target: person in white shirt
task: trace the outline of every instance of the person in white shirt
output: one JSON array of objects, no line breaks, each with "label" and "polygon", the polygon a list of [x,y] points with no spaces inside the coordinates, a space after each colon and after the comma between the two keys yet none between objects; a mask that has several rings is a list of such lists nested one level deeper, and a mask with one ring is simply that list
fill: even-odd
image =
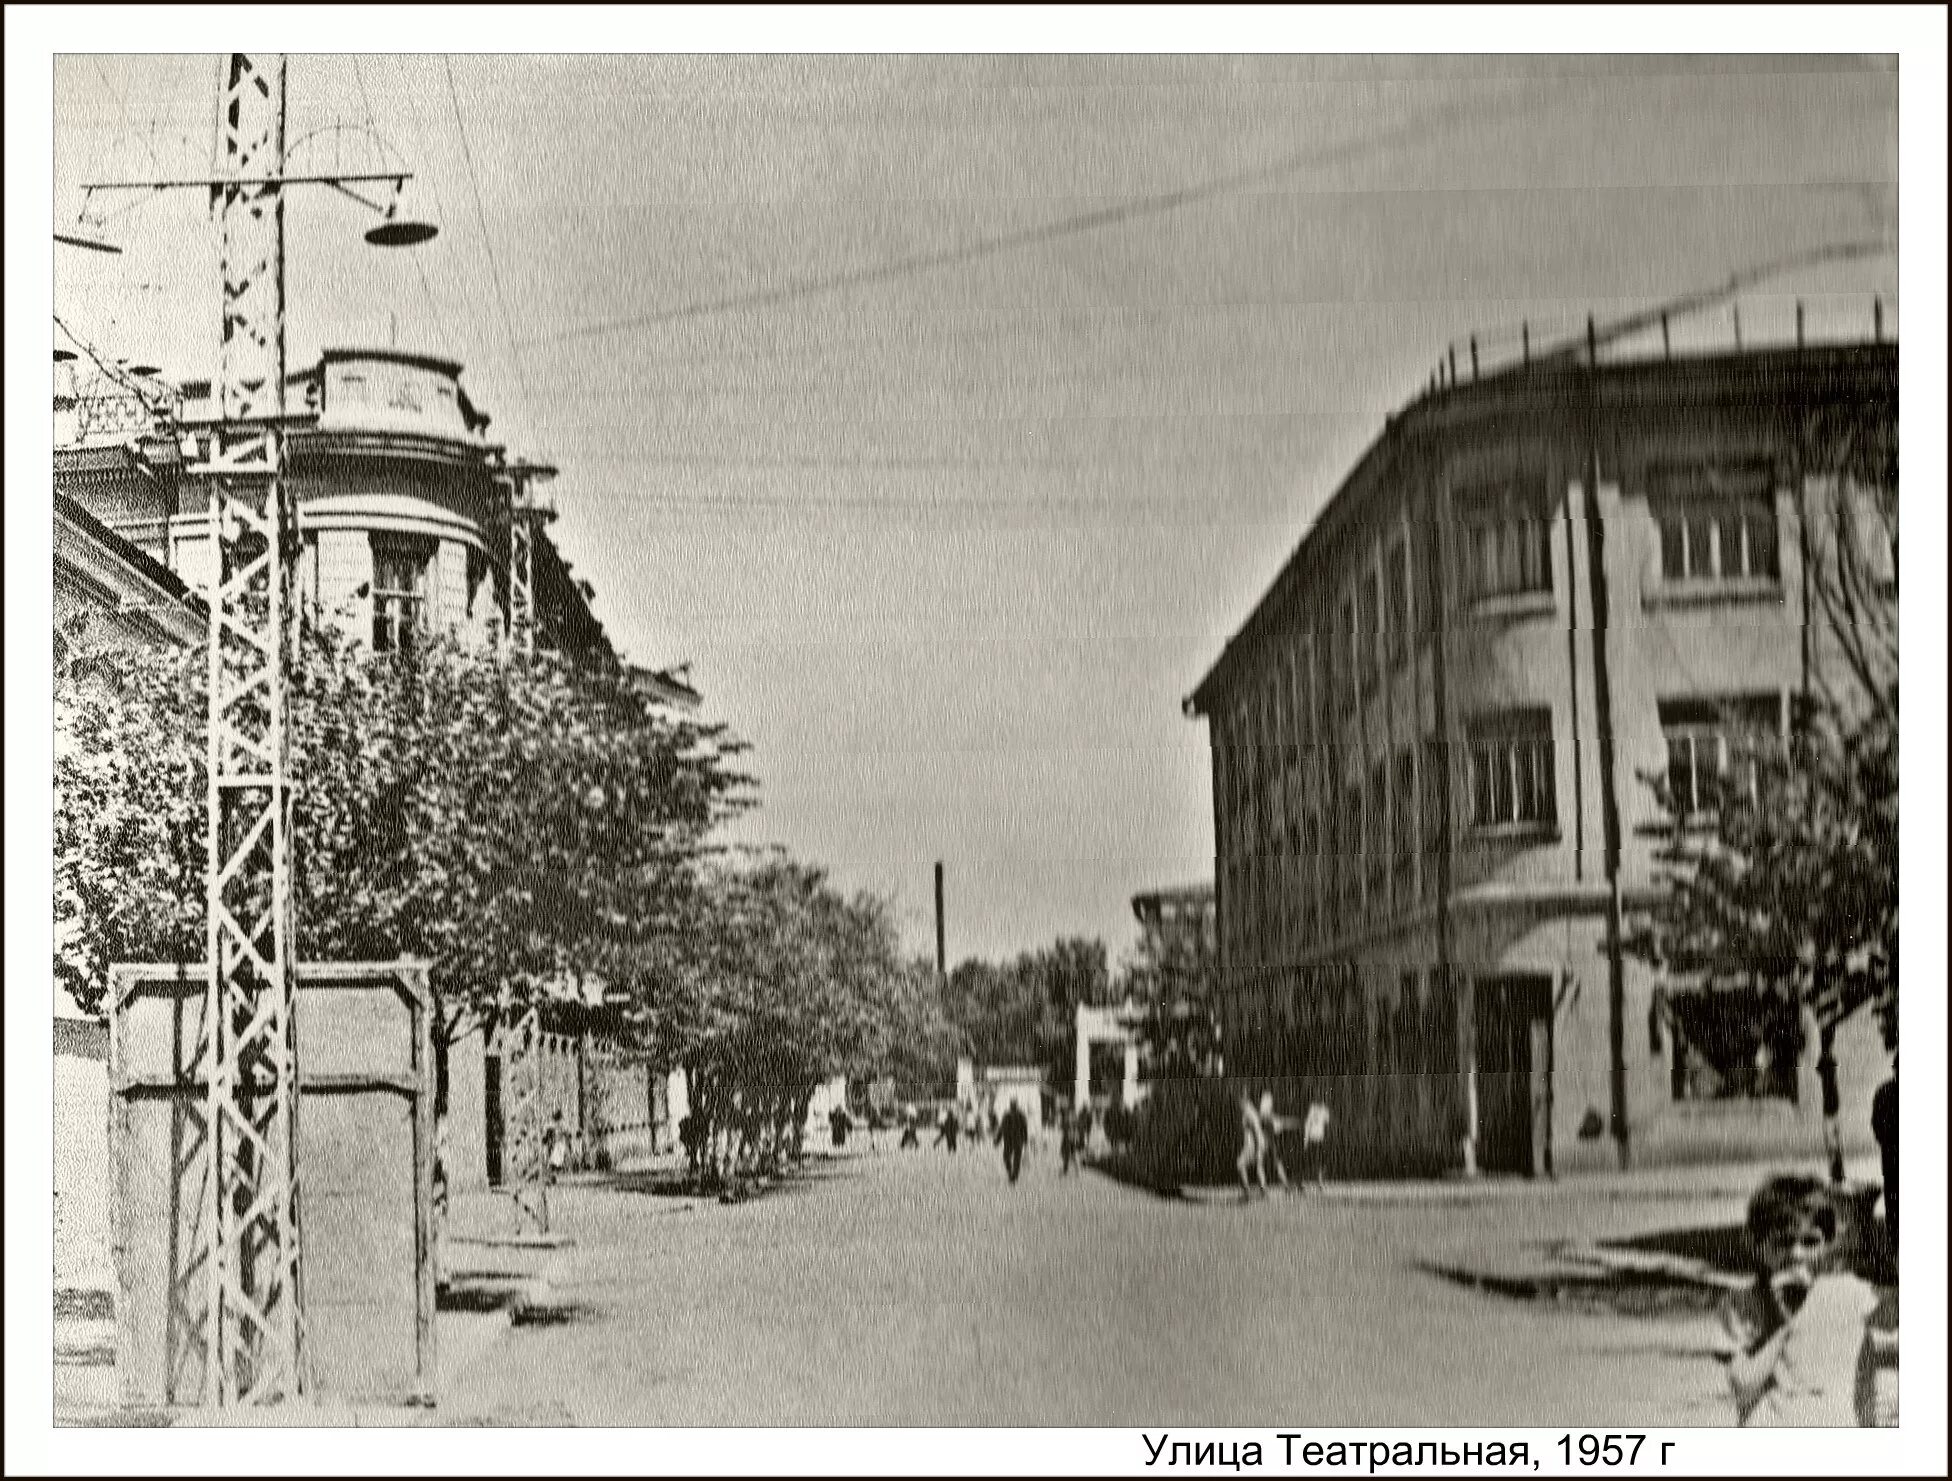
[{"label": "person in white shirt", "polygon": [[1319,1100],[1310,1102],[1302,1124],[1303,1146],[1303,1176],[1312,1168],[1318,1189],[1325,1186],[1325,1146],[1330,1117],[1329,1108]]},{"label": "person in white shirt", "polygon": [[1267,1133],[1262,1121],[1259,1108],[1250,1093],[1243,1092],[1238,1100],[1241,1125],[1241,1146],[1236,1162],[1243,1202],[1249,1201],[1254,1193],[1249,1181],[1250,1173],[1257,1175],[1261,1197],[1267,1197],[1265,1158]]},{"label": "person in white shirt", "polygon": [[1739,1426],[1750,1427],[1849,1427],[1861,1424],[1860,1377],[1866,1355],[1895,1359],[1896,1335],[1867,1325],[1880,1300],[1872,1285],[1836,1264],[1837,1210],[1820,1181],[1784,1174],[1767,1180],[1749,1202],[1747,1230],[1757,1269],[1756,1283],[1730,1300],[1721,1316],[1729,1343],[1727,1379]]}]

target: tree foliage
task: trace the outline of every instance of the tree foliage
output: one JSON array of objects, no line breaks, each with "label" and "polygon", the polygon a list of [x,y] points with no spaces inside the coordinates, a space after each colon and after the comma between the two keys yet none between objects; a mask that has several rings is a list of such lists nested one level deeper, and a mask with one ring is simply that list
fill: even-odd
[{"label": "tree foliage", "polygon": [[999,963],[975,958],[960,963],[949,973],[945,1006],[960,1035],[963,1052],[985,1065],[1038,1066],[1053,1083],[1066,1083],[1071,1075],[1077,1005],[1104,1005],[1112,1000],[1111,976],[1104,944],[1096,939],[1060,938],[1051,944]]},{"label": "tree foliage", "polygon": [[[442,644],[403,654],[376,655],[317,625],[307,628],[294,675],[292,715],[298,956],[311,960],[426,959],[447,1026],[460,1014],[521,1006],[600,963],[616,943],[667,929],[710,851],[712,828],[746,802],[745,783],[731,763],[741,746],[718,727],[699,725],[639,695],[620,674],[576,669],[546,653],[526,663]],[[56,975],[85,1010],[100,1011],[111,961],[199,961],[203,957],[205,668],[201,651],[162,652],[89,643],[84,633],[71,642],[56,688]]]},{"label": "tree foliage", "polygon": [[1220,1045],[1217,1011],[1218,971],[1212,936],[1197,912],[1181,920],[1150,923],[1121,972],[1121,992],[1142,1010],[1138,1033],[1148,1079],[1161,1080],[1195,1077],[1215,1072]]},{"label": "tree foliage", "polygon": [[[544,653],[526,661],[440,644],[400,654],[375,654],[323,628],[307,630],[293,684],[298,955],[307,960],[427,959],[444,1033],[588,987],[600,991],[656,1059],[691,1071],[694,1105],[727,1160],[777,1159],[803,1120],[812,1089],[833,1075],[952,1075],[956,1043],[933,973],[904,957],[888,901],[838,892],[820,871],[777,854],[736,857],[716,841],[716,827],[752,800],[734,759],[743,748],[720,727],[697,724],[644,697],[616,670],[575,667]],[[204,955],[204,655],[95,644],[71,633],[56,686],[56,976],[86,1011],[102,1011],[108,965],[122,960],[197,961]]]},{"label": "tree foliage", "polygon": [[1757,997],[1772,1020],[1783,1003],[1812,1008],[1826,1040],[1837,1024],[1869,1004],[1895,1045],[1897,988],[1898,684],[1896,435],[1886,407],[1846,404],[1812,416],[1802,430],[1806,452],[1803,520],[1811,679],[1785,743],[1756,746],[1747,758],[1752,784],[1722,786],[1708,809],[1683,817],[1665,776],[1644,778],[1658,799],[1658,901],[1636,924],[1628,949],[1680,977],[1708,984],[1735,984]]}]

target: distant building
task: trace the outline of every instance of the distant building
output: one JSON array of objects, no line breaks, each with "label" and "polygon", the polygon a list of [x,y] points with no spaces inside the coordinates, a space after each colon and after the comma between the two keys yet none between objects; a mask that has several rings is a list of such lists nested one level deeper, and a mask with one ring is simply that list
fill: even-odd
[{"label": "distant building", "polygon": [[[1623,958],[1616,999],[1605,925],[1610,892],[1605,809],[1618,804],[1618,883],[1627,909],[1652,897],[1654,796],[1642,778],[1665,773],[1680,798],[1703,807],[1738,770],[1745,731],[1784,732],[1822,654],[1806,626],[1809,483],[1798,431],[1808,413],[1850,406],[1896,422],[1897,348],[1871,342],[1600,362],[1560,357],[1438,387],[1391,417],[1187,703],[1211,735],[1223,1041],[1228,1075],[1326,1099],[1351,1168],[1430,1173],[1462,1167],[1533,1174],[1614,1165],[1623,1133],[1637,1162],[1814,1151],[1819,1110],[1808,1024],[1751,1022],[1729,1039],[1676,1008],[1700,988]],[[1869,1095],[1884,1073],[1874,1029],[1860,1017],[1839,1038],[1846,1135],[1863,1139]],[[1606,770],[1604,717],[1616,752]]]},{"label": "distant building", "polygon": [[1032,1132],[1039,1134],[1051,1119],[1051,1095],[1042,1069],[1034,1066],[998,1066],[978,1065],[966,1057],[958,1060],[956,1100],[960,1105],[972,1107],[986,1119],[992,1114],[1000,1118],[1014,1102],[1027,1118]]},{"label": "distant building", "polygon": [[1206,960],[1215,953],[1217,942],[1217,900],[1214,886],[1210,882],[1143,892],[1132,897],[1132,907],[1145,942],[1154,947],[1158,958],[1185,955],[1196,960]]}]

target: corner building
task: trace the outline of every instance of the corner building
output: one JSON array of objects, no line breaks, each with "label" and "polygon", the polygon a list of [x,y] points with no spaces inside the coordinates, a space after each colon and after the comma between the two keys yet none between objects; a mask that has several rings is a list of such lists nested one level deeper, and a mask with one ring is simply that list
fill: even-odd
[{"label": "corner building", "polygon": [[[1711,1012],[1715,988],[1675,981],[1610,947],[1609,904],[1615,885],[1626,917],[1652,897],[1657,800],[1648,779],[1664,774],[1681,798],[1704,799],[1738,767],[1744,727],[1782,735],[1825,647],[1806,623],[1805,523],[1818,491],[1805,427],[1840,407],[1896,423],[1897,347],[1875,342],[1620,361],[1559,356],[1431,390],[1389,420],[1185,706],[1211,731],[1224,1068],[1241,1087],[1273,1086],[1285,1109],[1319,1096],[1332,1107],[1331,1163],[1352,1174],[1556,1173],[1673,1161],[1816,1154],[1821,1126],[1814,1025]],[[1868,1146],[1868,1101],[1886,1066],[1870,1014],[1860,1013],[1837,1034],[1846,1150]]]}]

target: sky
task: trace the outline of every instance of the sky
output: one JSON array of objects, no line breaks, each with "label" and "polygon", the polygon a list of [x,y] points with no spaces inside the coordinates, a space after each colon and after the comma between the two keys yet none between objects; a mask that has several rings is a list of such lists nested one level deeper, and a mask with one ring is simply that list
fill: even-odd
[{"label": "sky", "polygon": [[[1721,282],[1739,270],[1842,242],[1896,242],[1898,72],[1881,59],[1258,56],[299,56],[289,64],[291,171],[413,169],[406,205],[442,230],[413,254],[367,249],[363,208],[316,187],[288,204],[291,363],[330,345],[393,344],[456,357],[497,441],[559,465],[557,539],[620,650],[642,664],[689,663],[708,712],[750,742],[763,805],[738,827],[896,899],[911,947],[931,943],[931,865],[945,861],[949,957],[1007,954],[1075,933],[1129,949],[1134,892],[1210,877],[1213,848],[1207,734],[1181,706],[1389,413],[1417,394],[1448,343],[1509,344],[1523,321],[1537,343]],[[124,255],[57,254],[56,313],[98,349],[186,376],[210,373],[216,345],[215,241],[195,196],[141,196],[107,226]],[[55,61],[55,215],[73,219],[84,180],[199,175],[210,169],[215,57],[98,56]],[[1782,274],[1740,300],[1746,338],[1786,337],[1800,298],[1812,336],[1867,334],[1873,295],[1896,306],[1896,253]],[[1734,326],[1718,312],[1676,336],[1728,344]]]}]

